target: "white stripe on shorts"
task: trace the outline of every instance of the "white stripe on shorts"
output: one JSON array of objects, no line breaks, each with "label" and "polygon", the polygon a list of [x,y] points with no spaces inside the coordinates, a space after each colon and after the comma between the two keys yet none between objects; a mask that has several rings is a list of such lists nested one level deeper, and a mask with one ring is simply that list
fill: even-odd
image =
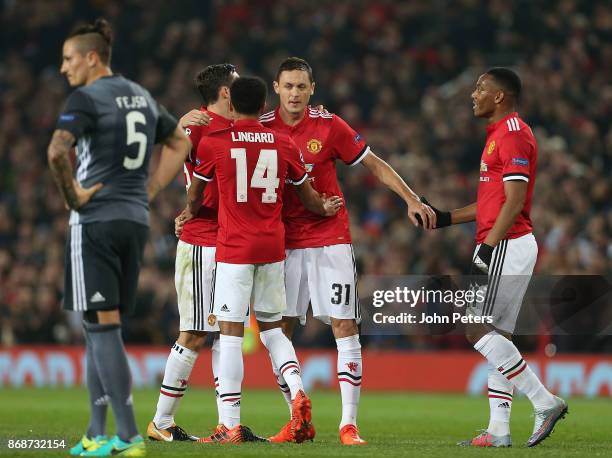
[{"label": "white stripe on shorts", "polygon": [[87,310],[87,305],[82,252],[82,225],[79,224],[71,226],[71,259],[72,267],[71,271],[73,302],[73,307],[75,311],[83,311]]}]

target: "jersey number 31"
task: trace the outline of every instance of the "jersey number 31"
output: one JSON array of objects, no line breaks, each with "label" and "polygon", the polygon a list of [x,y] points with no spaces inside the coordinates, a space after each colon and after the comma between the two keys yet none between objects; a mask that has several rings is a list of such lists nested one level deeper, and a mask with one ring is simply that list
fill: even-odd
[{"label": "jersey number 31", "polygon": [[[273,149],[261,149],[257,163],[252,175],[250,183],[251,188],[264,188],[261,198],[263,203],[275,203],[277,199],[276,189],[279,187],[277,150]],[[237,202],[247,202],[247,171],[246,148],[231,148],[231,156],[236,162],[236,198]]]}]

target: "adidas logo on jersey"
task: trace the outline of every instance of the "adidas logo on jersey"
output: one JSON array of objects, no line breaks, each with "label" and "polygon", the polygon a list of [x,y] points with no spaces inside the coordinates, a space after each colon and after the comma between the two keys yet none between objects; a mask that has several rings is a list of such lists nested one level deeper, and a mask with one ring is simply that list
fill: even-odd
[{"label": "adidas logo on jersey", "polygon": [[498,405],[498,409],[499,407],[504,408],[510,408],[510,404],[508,402],[504,402]]},{"label": "adidas logo on jersey", "polygon": [[223,312],[230,312],[230,311],[226,304],[224,304],[221,308],[220,310]]},{"label": "adidas logo on jersey", "polygon": [[93,303],[102,302],[106,301],[105,297],[98,291],[90,298],[90,302]]}]

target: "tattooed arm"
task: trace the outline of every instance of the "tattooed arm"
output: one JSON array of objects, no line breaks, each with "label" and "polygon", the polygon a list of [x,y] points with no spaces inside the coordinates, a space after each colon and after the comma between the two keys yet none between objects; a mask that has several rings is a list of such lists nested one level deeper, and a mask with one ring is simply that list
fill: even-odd
[{"label": "tattooed arm", "polygon": [[98,190],[103,186],[99,183],[89,188],[82,188],[73,177],[73,170],[69,155],[71,149],[75,142],[75,136],[66,130],[56,129],[48,148],[48,161],[52,175],[68,207],[75,210],[85,205]]}]

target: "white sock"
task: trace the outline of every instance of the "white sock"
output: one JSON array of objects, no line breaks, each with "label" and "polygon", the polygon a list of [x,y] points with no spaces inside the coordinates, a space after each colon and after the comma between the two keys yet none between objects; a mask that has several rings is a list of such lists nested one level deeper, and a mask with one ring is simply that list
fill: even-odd
[{"label": "white sock", "polygon": [[292,411],[292,405],[291,392],[283,376],[279,372],[277,368],[275,367],[274,362],[270,353],[269,354],[271,362],[271,366],[275,377],[280,390],[288,406],[289,410],[289,416],[291,419]]},{"label": "white sock", "polygon": [[280,328],[274,328],[260,333],[260,339],[269,352],[274,367],[278,368],[278,372],[284,379],[289,388],[291,399],[294,399],[299,390],[304,390],[300,373],[300,368],[294,348],[290,340],[284,334]]},{"label": "white sock", "polygon": [[474,346],[489,362],[517,388],[529,398],[535,409],[539,410],[549,408],[555,405],[554,397],[544,386],[525,362],[518,350],[512,342],[496,332],[492,331],[480,339]]},{"label": "white sock", "polygon": [[230,429],[240,424],[240,415],[241,385],[244,374],[242,351],[243,337],[231,336],[220,334],[220,354],[219,359],[220,363],[219,378],[219,395],[222,402],[222,412],[223,410],[222,422],[226,427]]},{"label": "white sock", "polygon": [[356,425],[357,413],[360,396],[361,383],[362,379],[362,360],[361,347],[358,334],[352,336],[336,339],[338,352],[337,369],[337,374],[341,392],[342,404],[342,416],[340,428],[348,424]]},{"label": "white sock", "polygon": [[219,386],[219,373],[220,341],[219,337],[216,337],[213,342],[211,349],[212,359],[212,369],[214,380],[216,401],[218,413],[218,424],[222,424],[222,407],[223,403],[220,399],[218,390]]},{"label": "white sock", "polygon": [[510,435],[510,419],[513,396],[513,386],[511,382],[498,371],[496,367],[489,363],[488,366],[488,395],[490,407],[490,419],[487,431],[496,436]]},{"label": "white sock", "polygon": [[165,429],[171,426],[174,422],[174,416],[181,398],[182,398],[187,387],[188,380],[198,355],[198,353],[180,345],[176,342],[172,348],[168,357],[156,411],[153,421],[157,428]]}]

